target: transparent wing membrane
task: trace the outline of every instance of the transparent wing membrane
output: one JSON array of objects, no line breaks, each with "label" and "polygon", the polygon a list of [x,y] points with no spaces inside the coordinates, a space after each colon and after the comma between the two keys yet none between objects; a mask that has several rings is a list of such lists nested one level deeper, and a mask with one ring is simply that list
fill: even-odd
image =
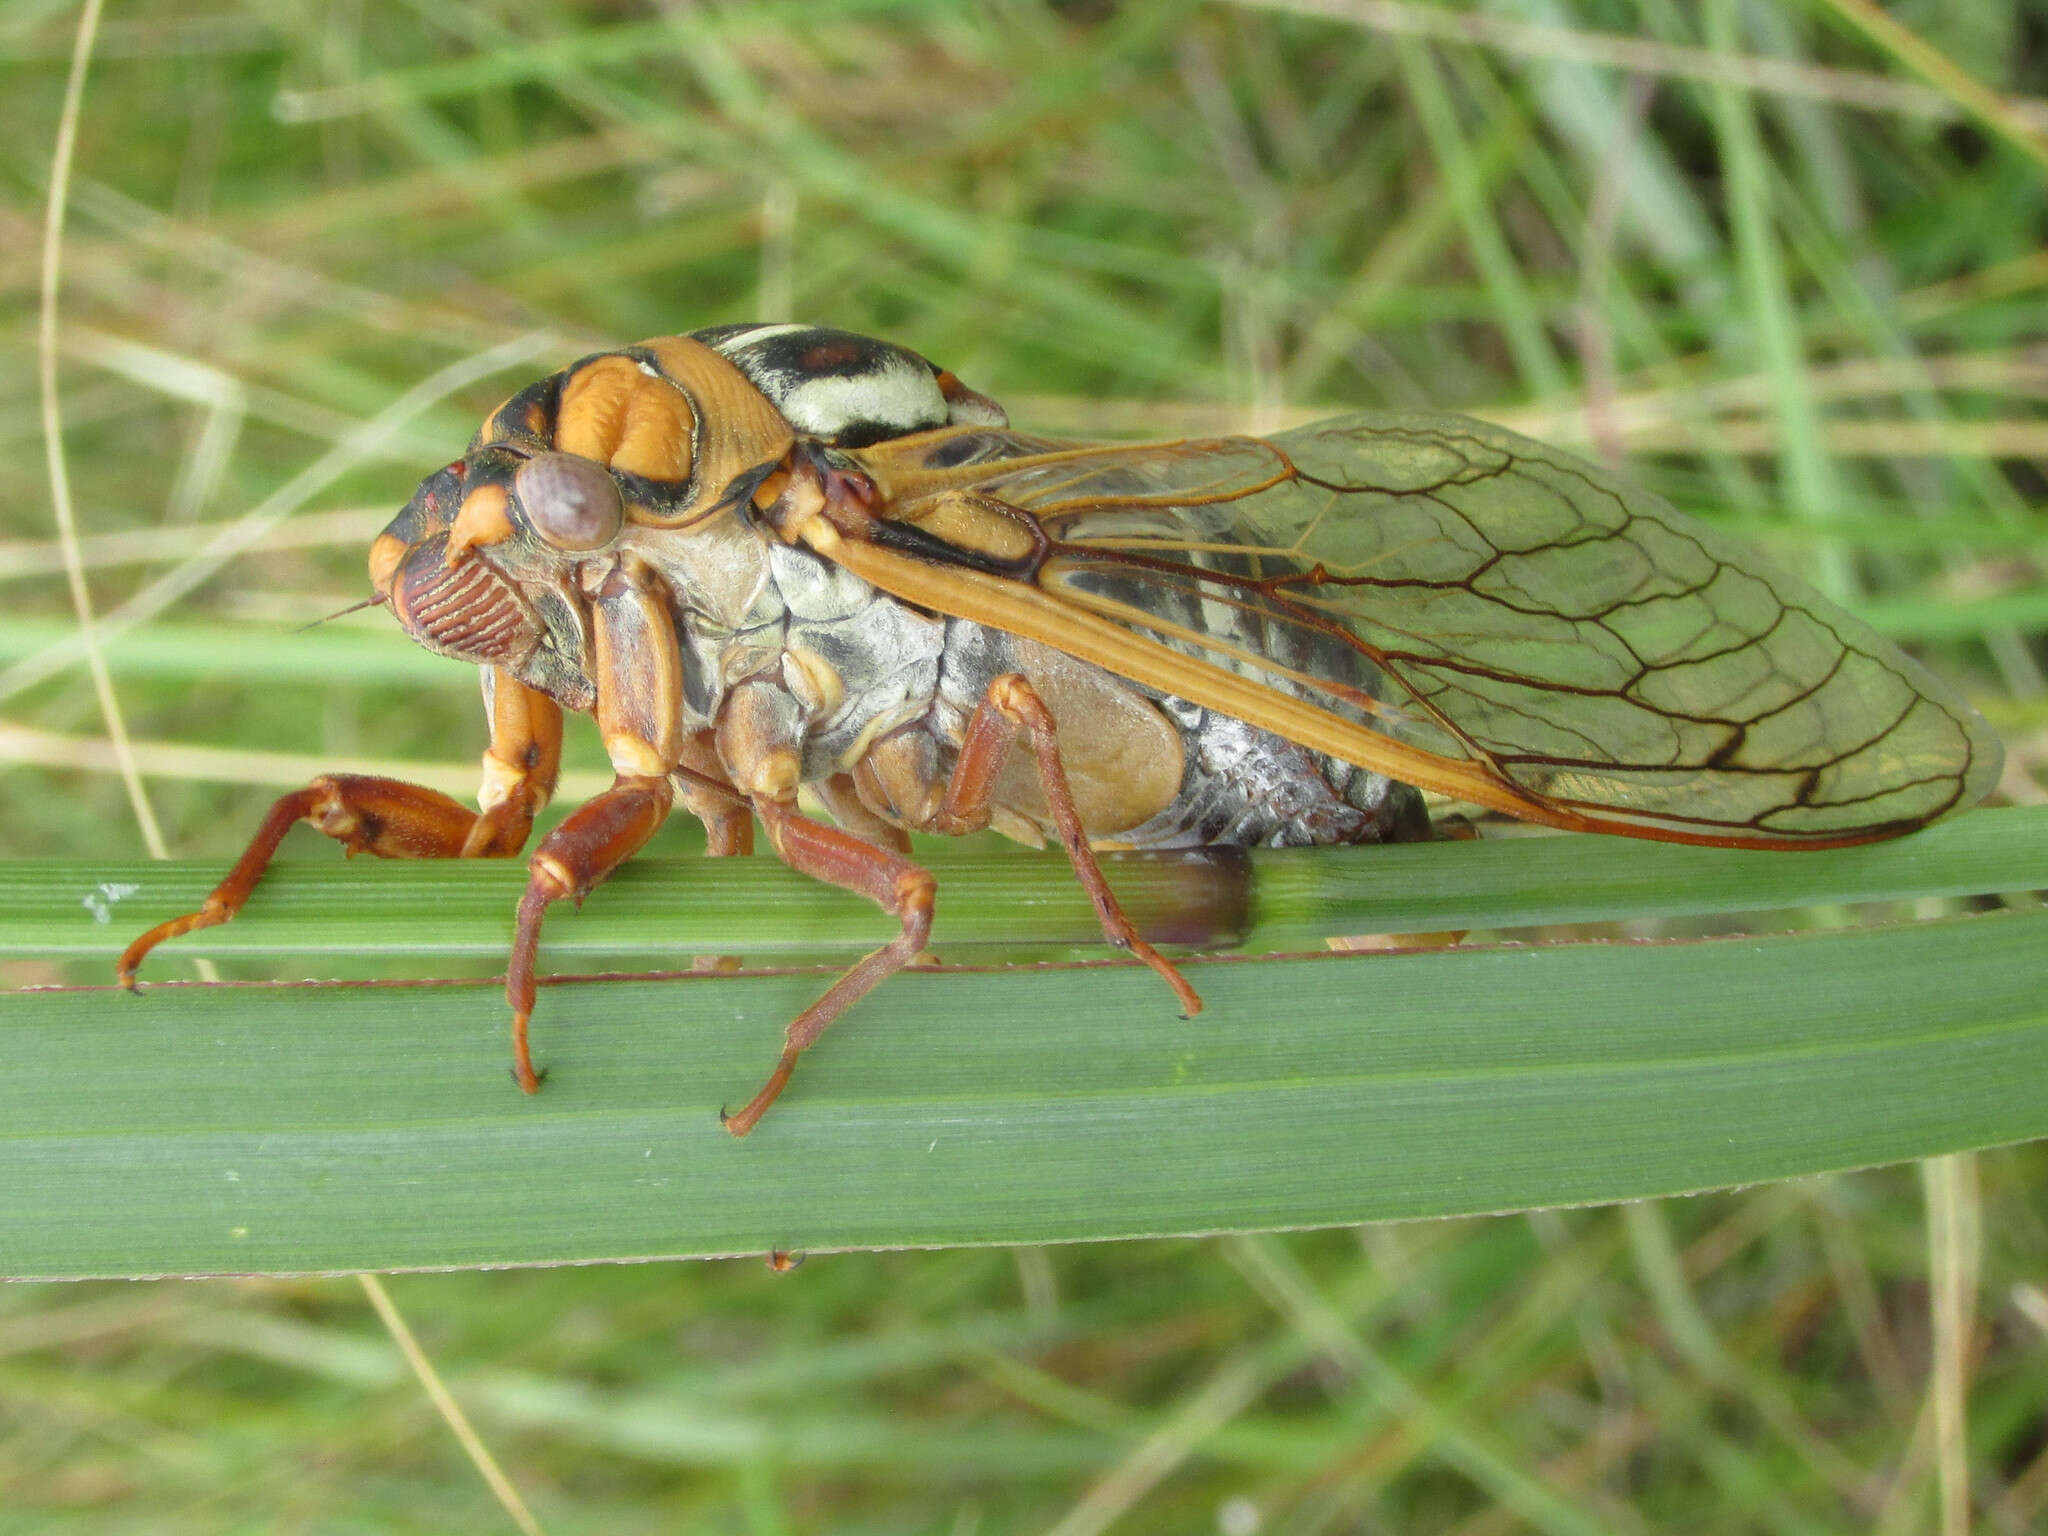
[{"label": "transparent wing membrane", "polygon": [[1035,516],[1054,543],[1034,575],[1041,591],[1180,655],[1198,657],[1352,721],[1363,756],[1377,734],[1478,771],[1519,794],[1612,831],[1713,842],[1846,842],[1908,829],[1980,797],[1998,774],[2000,747],[1981,719],[1946,686],[1870,628],[1728,539],[1582,461],[1499,429],[1453,416],[1358,414],[1275,435],[1135,446],[1062,446],[1000,432],[977,432],[971,453],[954,446],[945,467],[974,463],[973,488]]}]

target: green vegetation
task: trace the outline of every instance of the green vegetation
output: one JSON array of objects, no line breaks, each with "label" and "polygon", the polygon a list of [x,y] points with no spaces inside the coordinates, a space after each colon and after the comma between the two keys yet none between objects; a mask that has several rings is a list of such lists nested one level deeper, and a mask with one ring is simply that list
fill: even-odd
[{"label": "green vegetation", "polygon": [[[686,827],[549,934],[562,970],[669,968],[738,953],[772,974],[549,986],[534,1028],[553,1080],[531,1104],[506,1082],[503,1008],[489,985],[390,985],[497,969],[518,870],[349,866],[304,832],[243,922],[153,955],[149,978],[346,976],[378,985],[8,992],[0,1005],[15,1108],[0,1119],[0,1274],[327,1269],[934,1244],[938,1251],[822,1253],[793,1276],[747,1260],[403,1275],[389,1289],[547,1531],[2016,1532],[2048,1522],[2048,1153],[2048,1123],[2044,625],[2048,11],[2039,3],[1421,5],[800,5],[117,7],[100,25],[78,120],[61,275],[58,378],[71,506],[110,690],[96,693],[57,540],[37,381],[39,239],[78,14],[22,0],[1,6],[5,334],[0,337],[0,971],[13,987],[100,985],[121,938],[205,889],[276,792],[329,765],[397,772],[464,791],[483,735],[469,674],[407,646],[375,611],[291,632],[361,598],[368,535],[515,383],[619,339],[785,314],[902,339],[1046,430],[1151,436],[1298,421],[1344,406],[1459,409],[1601,457],[1799,570],[1965,687],[2010,745],[2002,808],[1884,847],[1792,857],[1533,839],[1256,860],[1246,913],[1168,868],[1121,866],[1147,905],[1293,952],[1340,933],[1474,929],[1469,950],[1195,964],[1211,1011],[1185,1023],[1141,969],[1003,964],[1100,958],[1062,868],[1003,845],[940,848],[943,972],[902,978],[833,1031],[754,1138],[729,1142],[711,1113],[753,1089],[791,1009],[883,921],[767,866],[700,872]],[[510,1530],[353,1279],[0,1287],[0,1530]],[[168,866],[123,784],[111,713],[126,730]],[[1682,1201],[1475,1216],[1741,1183]],[[566,800],[600,782],[601,754],[579,730]]]}]

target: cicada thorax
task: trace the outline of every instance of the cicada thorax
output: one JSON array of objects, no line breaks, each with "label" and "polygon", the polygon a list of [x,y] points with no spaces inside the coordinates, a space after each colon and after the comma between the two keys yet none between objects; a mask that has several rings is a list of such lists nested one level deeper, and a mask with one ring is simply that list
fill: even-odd
[{"label": "cicada thorax", "polygon": [[693,331],[690,338],[712,348],[735,365],[801,434],[848,450],[950,425],[1007,426],[1007,414],[991,399],[967,388],[952,374],[906,348],[872,338],[830,328],[792,324],[736,324]]}]

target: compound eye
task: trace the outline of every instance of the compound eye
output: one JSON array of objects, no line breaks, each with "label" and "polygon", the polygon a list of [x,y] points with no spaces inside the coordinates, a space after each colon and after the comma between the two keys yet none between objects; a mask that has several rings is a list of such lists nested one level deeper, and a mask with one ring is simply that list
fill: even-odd
[{"label": "compound eye", "polygon": [[515,472],[514,489],[532,527],[549,544],[565,550],[584,551],[600,548],[618,535],[624,520],[624,502],[617,482],[605,467],[580,455],[552,451],[529,459]]}]

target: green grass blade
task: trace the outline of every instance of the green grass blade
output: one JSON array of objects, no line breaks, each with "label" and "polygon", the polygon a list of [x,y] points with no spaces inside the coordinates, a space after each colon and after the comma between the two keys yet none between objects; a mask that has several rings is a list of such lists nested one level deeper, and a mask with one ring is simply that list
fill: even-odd
[{"label": "green grass blade", "polygon": [[[137,626],[110,639],[103,650],[111,673],[118,678],[217,679],[232,677],[252,685],[319,685],[344,676],[357,685],[435,686],[473,693],[476,669],[424,651],[394,627],[376,630],[312,629],[295,633],[276,626],[154,624]],[[65,642],[76,633],[76,624],[56,619],[10,617],[0,620],[0,665],[12,665]]]},{"label": "green grass blade", "polygon": [[[1104,866],[1135,922],[1161,942],[1318,949],[1332,935],[1532,926],[2021,891],[2048,886],[2048,806],[1974,811],[1895,841],[1842,850],[1774,854],[1694,848],[1601,836],[1514,838],[1376,848],[1254,851],[1247,874],[1235,860],[1201,854],[1109,855]],[[149,974],[172,975],[175,958],[337,954],[502,957],[526,871],[522,861],[411,863],[345,862],[302,833],[310,858],[276,867],[235,922],[189,935],[158,951]],[[582,962],[601,955],[855,953],[883,940],[892,926],[865,899],[796,874],[765,856],[708,865],[700,858],[641,858],[627,865],[577,913],[563,906],[549,916],[543,955]],[[0,956],[114,958],[139,931],[197,907],[225,871],[225,861],[22,862],[0,867]],[[917,854],[939,881],[936,950],[1100,945],[1100,929],[1063,856],[931,840]]]},{"label": "green grass blade", "polygon": [[[16,1078],[0,1150],[0,1248],[7,1273],[32,1276],[504,1264],[811,1247],[1022,1242],[1354,1222],[1641,1197],[1916,1157],[2048,1133],[2048,912],[2029,910],[1884,928],[1644,945],[1580,944],[1191,963],[1209,1011],[1182,1022],[1155,977],[1130,964],[923,972],[896,978],[807,1056],[787,1097],[748,1141],[727,1138],[715,1111],[748,1095],[771,1063],[783,1024],[825,984],[813,970],[550,986],[536,1018],[537,1052],[553,1073],[541,1097],[524,1100],[507,1080],[503,1002],[494,984],[192,987],[26,992],[0,997],[0,1027]],[[2040,881],[2039,812],[1967,816],[1930,838],[1993,822],[2009,847],[2037,837],[2016,868],[1998,868],[1995,849],[1935,854],[1942,889]],[[1530,878],[1550,844],[1502,844]],[[1906,875],[1879,869],[1864,893],[1914,888]]]}]

